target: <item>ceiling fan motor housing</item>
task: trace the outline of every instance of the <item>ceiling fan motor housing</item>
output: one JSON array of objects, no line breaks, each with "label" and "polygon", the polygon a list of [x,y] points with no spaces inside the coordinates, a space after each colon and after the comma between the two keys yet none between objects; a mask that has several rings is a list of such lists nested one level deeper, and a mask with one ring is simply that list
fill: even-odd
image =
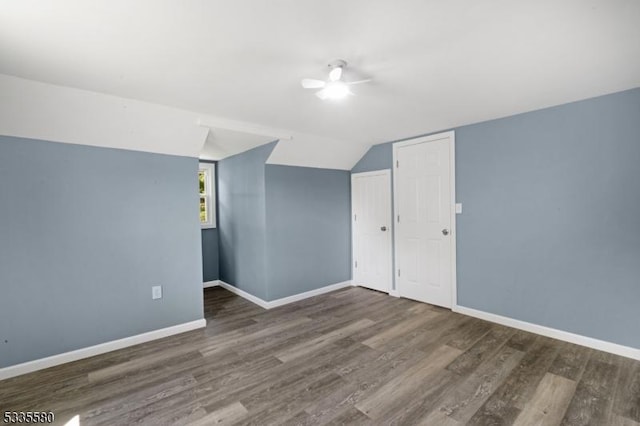
[{"label": "ceiling fan motor housing", "polygon": [[347,66],[347,62],[341,59],[337,59],[330,62],[329,61],[328,67],[331,69],[337,68],[339,67],[344,68]]}]

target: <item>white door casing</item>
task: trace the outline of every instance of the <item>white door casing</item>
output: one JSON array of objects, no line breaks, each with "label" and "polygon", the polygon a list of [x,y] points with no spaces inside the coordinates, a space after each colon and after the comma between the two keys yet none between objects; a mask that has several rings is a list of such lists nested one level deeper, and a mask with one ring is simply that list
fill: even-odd
[{"label": "white door casing", "polygon": [[456,304],[455,215],[455,146],[454,131],[395,143],[393,147],[394,176],[395,248],[396,267],[395,272],[396,288],[400,296],[449,308]]},{"label": "white door casing", "polygon": [[392,281],[392,238],[391,185],[391,173],[389,169],[378,171],[352,174],[352,216],[353,284],[385,292],[390,292]]}]

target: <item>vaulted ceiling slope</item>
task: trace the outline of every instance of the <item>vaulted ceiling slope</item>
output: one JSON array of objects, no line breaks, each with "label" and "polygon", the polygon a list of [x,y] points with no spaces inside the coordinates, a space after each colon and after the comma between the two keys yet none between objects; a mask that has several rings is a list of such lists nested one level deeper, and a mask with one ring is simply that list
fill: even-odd
[{"label": "vaulted ceiling slope", "polygon": [[151,152],[174,155],[198,157],[207,136],[208,129],[196,125],[196,117],[190,112],[160,105],[43,83],[4,75],[0,75],[0,134],[59,142]]},{"label": "vaulted ceiling slope", "polygon": [[0,134],[68,143],[133,150],[218,160],[279,139],[268,160],[268,164],[273,164],[350,170],[369,147],[365,144],[353,143],[239,121],[206,115],[153,103],[34,81],[0,74]]},{"label": "vaulted ceiling slope", "polygon": [[[0,2],[0,73],[48,83],[154,103],[207,116],[219,117],[281,129],[299,136],[278,145],[273,162],[345,168],[369,145],[550,106],[640,86],[640,3],[636,0],[546,0],[528,1],[496,0],[475,1],[461,0],[352,1],[248,0],[9,0]],[[341,102],[323,102],[299,86],[301,77],[325,78],[327,61],[338,58],[348,60],[347,78],[372,77],[371,84],[354,86],[355,95]],[[340,165],[330,159],[305,164],[305,158],[328,156],[335,146]]]}]

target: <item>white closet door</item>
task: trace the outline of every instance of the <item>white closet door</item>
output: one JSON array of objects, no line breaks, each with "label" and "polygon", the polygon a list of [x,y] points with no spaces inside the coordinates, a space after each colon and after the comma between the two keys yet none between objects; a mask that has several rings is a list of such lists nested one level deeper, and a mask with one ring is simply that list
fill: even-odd
[{"label": "white closet door", "polygon": [[394,155],[396,162],[394,170],[395,187],[396,219],[396,285],[400,296],[450,308],[453,300],[454,237],[452,226],[454,204],[452,183],[452,133],[403,142],[394,145]]},{"label": "white closet door", "polygon": [[389,169],[380,171],[352,174],[352,213],[353,235],[353,254],[354,260],[353,276],[354,284],[389,293],[391,289],[392,274],[391,203],[391,182]]}]

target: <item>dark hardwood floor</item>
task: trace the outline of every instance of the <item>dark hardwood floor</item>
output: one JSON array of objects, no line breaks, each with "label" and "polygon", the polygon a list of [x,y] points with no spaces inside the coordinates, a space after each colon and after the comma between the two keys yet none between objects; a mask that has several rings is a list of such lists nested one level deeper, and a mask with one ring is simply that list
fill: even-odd
[{"label": "dark hardwood floor", "polygon": [[90,358],[0,382],[0,411],[54,411],[58,425],[79,414],[81,425],[272,424],[309,425],[323,424],[474,425],[615,425],[640,426],[640,362],[627,359],[471,318],[432,306],[393,297],[360,288],[345,289],[267,311],[218,287],[205,290],[205,314],[208,321],[207,328]]}]

